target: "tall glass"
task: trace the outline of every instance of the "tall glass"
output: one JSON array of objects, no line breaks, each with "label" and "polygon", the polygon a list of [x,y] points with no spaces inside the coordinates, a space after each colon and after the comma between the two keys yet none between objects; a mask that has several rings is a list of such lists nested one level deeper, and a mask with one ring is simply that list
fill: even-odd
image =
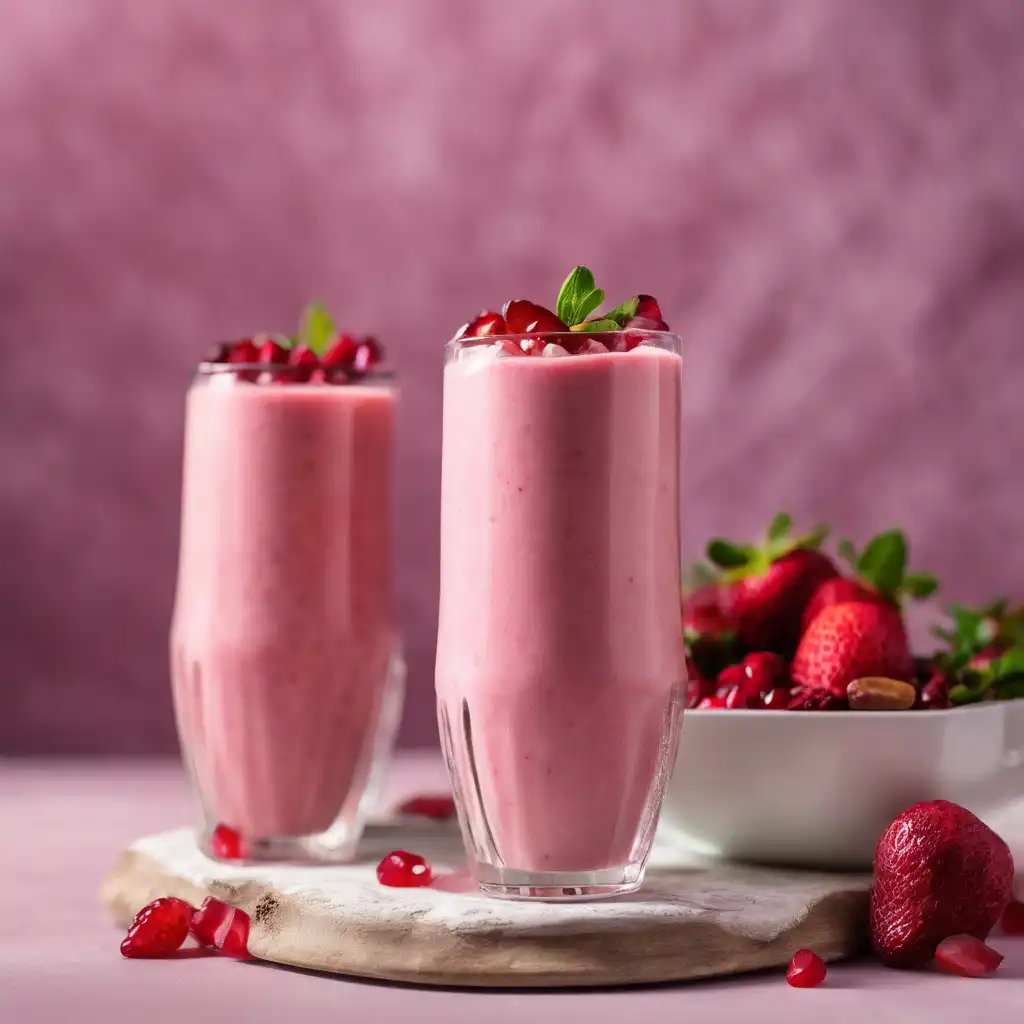
[{"label": "tall glass", "polygon": [[389,376],[375,372],[347,384],[289,382],[287,368],[202,363],[187,397],[180,563],[170,643],[172,681],[180,741],[201,810],[201,838],[208,851],[218,852],[210,836],[223,825],[239,839],[242,857],[253,860],[345,859],[353,854],[372,795],[375,770],[388,757],[401,712],[405,672],[393,610],[393,452],[396,394]]},{"label": "tall glass", "polygon": [[680,598],[679,499],[681,357],[676,335],[643,331],[644,342],[630,351],[554,357],[519,355],[519,339],[466,339],[448,343],[444,381],[440,614],[436,672],[439,724],[470,865],[478,884],[488,893],[511,898],[582,899],[628,892],[640,886],[677,744],[686,685]]}]

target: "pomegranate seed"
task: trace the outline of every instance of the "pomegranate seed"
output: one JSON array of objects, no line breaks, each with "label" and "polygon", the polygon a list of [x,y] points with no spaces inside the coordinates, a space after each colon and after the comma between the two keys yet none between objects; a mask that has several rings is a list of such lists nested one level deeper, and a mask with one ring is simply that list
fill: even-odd
[{"label": "pomegranate seed", "polygon": [[383,360],[384,354],[383,346],[373,337],[366,336],[358,346],[352,369],[362,373],[366,372]]},{"label": "pomegranate seed", "polygon": [[320,361],[324,367],[351,367],[355,361],[359,344],[353,336],[346,334],[341,334],[327,351]]},{"label": "pomegranate seed", "polygon": [[756,652],[745,657],[742,663],[742,670],[748,681],[748,686],[760,694],[764,694],[776,687],[782,685],[786,675],[785,661],[778,655],[771,652]]},{"label": "pomegranate seed", "polygon": [[455,803],[452,797],[447,795],[422,795],[409,799],[400,805],[399,812],[403,814],[420,816],[436,820],[446,820],[454,817],[456,813]]},{"label": "pomegranate seed", "polygon": [[498,335],[509,333],[503,316],[497,312],[484,310],[474,319],[461,327],[452,340],[457,340],[467,337],[480,337]]},{"label": "pomegranate seed", "polygon": [[288,350],[273,340],[268,340],[261,345],[258,351],[258,360],[261,363],[272,364],[287,364],[289,357]]},{"label": "pomegranate seed", "polygon": [[918,708],[925,710],[933,710],[946,709],[951,707],[948,682],[944,677],[936,676],[922,687],[918,699]]},{"label": "pomegranate seed", "polygon": [[774,710],[787,710],[791,699],[791,695],[789,691],[783,688],[774,688],[762,697],[762,704],[765,709]]},{"label": "pomegranate seed", "polygon": [[210,848],[215,857],[222,860],[238,860],[244,857],[242,840],[240,834],[235,830],[224,824],[218,824],[211,835]]},{"label": "pomegranate seed", "polygon": [[1003,932],[1008,935],[1024,935],[1024,902],[1013,900],[1008,905],[1002,915],[1001,924]]},{"label": "pomegranate seed", "polygon": [[260,362],[259,351],[251,340],[244,340],[235,344],[228,355],[226,362],[233,364],[254,364]]},{"label": "pomegranate seed", "polygon": [[231,343],[217,343],[209,349],[203,359],[203,362],[210,363],[227,363],[233,347]]},{"label": "pomegranate seed", "polygon": [[936,949],[935,960],[938,967],[946,972],[965,977],[980,977],[994,972],[1004,959],[1003,955],[974,936],[966,935],[958,935],[944,939]]},{"label": "pomegranate seed", "polygon": [[120,947],[121,954],[127,958],[155,958],[169,955],[179,949],[188,935],[194,909],[186,901],[173,897],[164,897],[149,903],[136,914],[134,921]]},{"label": "pomegranate seed", "polygon": [[503,316],[508,333],[515,334],[562,332],[568,332],[568,327],[551,311],[527,300],[511,300],[503,307]]},{"label": "pomegranate seed", "polygon": [[845,695],[840,696],[825,690],[812,690],[798,694],[791,693],[791,699],[787,710],[802,711],[821,711],[844,710],[848,709],[848,702]]},{"label": "pomegranate seed", "polygon": [[825,980],[827,969],[823,960],[811,950],[801,949],[795,953],[788,967],[786,976],[788,984],[792,987],[801,988],[808,988],[815,987]]},{"label": "pomegranate seed", "polygon": [[309,380],[313,372],[319,365],[319,360],[315,353],[306,346],[300,344],[291,350],[289,357],[289,365],[295,369],[289,374],[289,379],[294,382],[303,382]]},{"label": "pomegranate seed", "polygon": [[420,887],[429,885],[432,878],[431,868],[424,858],[418,855],[397,849],[388,854],[377,866],[377,877],[381,884],[390,887]]},{"label": "pomegranate seed", "polygon": [[725,699],[725,707],[731,709],[748,709],[757,708],[762,706],[760,695],[740,687],[737,687],[730,690]]},{"label": "pomegranate seed", "polygon": [[637,296],[637,307],[635,312],[635,316],[649,319],[656,322],[662,322],[663,320],[660,308],[657,301],[653,296],[642,294]]},{"label": "pomegranate seed", "polygon": [[731,690],[742,688],[747,681],[746,676],[741,666],[737,665],[730,665],[721,671],[717,678],[718,687],[717,692],[718,696],[725,698]]},{"label": "pomegranate seed", "polygon": [[250,958],[247,948],[250,925],[249,916],[243,911],[213,897],[208,897],[193,915],[191,925],[191,934],[201,945],[215,949],[225,955],[240,959]]},{"label": "pomegranate seed", "polygon": [[511,356],[520,357],[526,354],[521,347],[511,340],[504,339],[495,343],[495,348],[500,356]]},{"label": "pomegranate seed", "polygon": [[720,709],[725,707],[725,702],[726,698],[717,696],[705,697],[697,704],[697,709]]}]

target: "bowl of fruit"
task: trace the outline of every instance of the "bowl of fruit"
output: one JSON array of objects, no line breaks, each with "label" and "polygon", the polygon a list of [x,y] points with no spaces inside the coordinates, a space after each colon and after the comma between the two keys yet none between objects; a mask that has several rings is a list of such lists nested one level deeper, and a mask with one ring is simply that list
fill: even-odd
[{"label": "bowl of fruit", "polygon": [[906,601],[933,597],[938,585],[930,575],[908,571],[908,542],[899,530],[885,530],[858,552],[849,542],[839,541],[835,559],[822,548],[828,532],[821,527],[794,539],[789,515],[779,514],[760,545],[740,545],[714,539],[707,547],[713,568],[698,570],[699,583],[683,601],[690,681],[679,752],[662,815],[663,835],[707,854],[770,864],[846,869],[869,868],[878,838],[896,815],[914,802],[945,798],[990,818],[1024,797],[1024,621],[1024,610],[1003,599],[983,608],[950,607],[951,625],[934,629],[939,649],[916,658],[910,650],[902,610]]}]

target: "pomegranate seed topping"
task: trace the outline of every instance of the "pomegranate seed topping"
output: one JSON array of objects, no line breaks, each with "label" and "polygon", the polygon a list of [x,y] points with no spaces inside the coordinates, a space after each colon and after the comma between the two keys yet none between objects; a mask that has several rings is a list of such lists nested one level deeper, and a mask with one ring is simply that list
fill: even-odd
[{"label": "pomegranate seed topping", "polygon": [[568,332],[568,327],[551,311],[527,300],[511,300],[503,307],[503,315],[508,333],[517,334],[555,332]]},{"label": "pomegranate seed topping", "polygon": [[1006,908],[1001,919],[1001,924],[1003,932],[1008,935],[1024,935],[1024,902],[1013,900]]},{"label": "pomegranate seed topping", "polygon": [[179,949],[188,935],[193,909],[186,901],[173,897],[164,897],[151,902],[136,914],[134,921],[120,947],[122,955],[128,958],[155,958],[169,955]]},{"label": "pomegranate seed topping", "polygon": [[733,690],[741,688],[745,686],[747,679],[742,667],[738,665],[730,665],[721,671],[717,678],[718,687],[717,695],[724,698]]},{"label": "pomegranate seed topping", "polygon": [[764,695],[762,699],[763,708],[771,710],[787,710],[791,699],[791,695],[789,691],[783,688],[774,688]]},{"label": "pomegranate seed topping", "polygon": [[305,345],[299,345],[291,350],[289,357],[289,365],[294,368],[289,375],[290,380],[296,382],[308,381],[312,375],[313,371],[319,367],[319,360],[315,353]]},{"label": "pomegranate seed topping", "polygon": [[231,343],[217,343],[211,347],[203,358],[203,362],[210,363],[227,363],[233,347]]},{"label": "pomegranate seed topping", "polygon": [[637,305],[635,316],[648,319],[657,322],[664,322],[659,305],[657,301],[653,296],[643,294],[637,296]]},{"label": "pomegranate seed topping", "polygon": [[240,834],[235,830],[224,824],[218,824],[211,835],[210,848],[215,857],[222,860],[238,860],[244,857],[242,840]]},{"label": "pomegranate seed topping", "polygon": [[786,673],[785,661],[778,655],[771,652],[759,652],[748,655],[742,662],[742,670],[748,682],[748,687],[760,694],[764,694],[776,687],[784,684]]},{"label": "pomegranate seed topping", "polygon": [[697,709],[720,709],[725,707],[726,698],[715,695],[703,698],[697,705]]},{"label": "pomegranate seed topping", "polygon": [[995,972],[1005,957],[973,935],[958,935],[947,938],[940,942],[936,950],[935,959],[937,966],[946,972],[965,977],[979,977]]},{"label": "pomegranate seed topping", "polygon": [[731,709],[748,709],[757,708],[762,706],[761,698],[759,694],[741,687],[737,687],[730,690],[725,699],[725,707]]},{"label": "pomegranate seed topping", "polygon": [[521,347],[511,340],[504,339],[495,343],[495,347],[499,355],[504,356],[515,356],[520,357],[526,354]]},{"label": "pomegranate seed topping", "polygon": [[383,360],[384,354],[383,346],[374,338],[367,335],[358,346],[353,364],[353,368],[358,372],[362,373],[366,372]]},{"label": "pomegranate seed topping", "polygon": [[431,868],[423,857],[406,851],[396,850],[388,854],[377,866],[377,877],[381,884],[390,887],[420,887],[429,885],[432,878]]},{"label": "pomegranate seed topping", "polygon": [[803,988],[815,987],[825,980],[827,969],[823,960],[811,950],[801,949],[795,953],[788,967],[786,976],[788,984],[792,987]]},{"label": "pomegranate seed topping", "polygon": [[452,797],[447,795],[422,795],[409,799],[400,805],[399,812],[408,815],[415,815],[429,818],[435,820],[446,820],[454,817],[456,813],[455,803]]},{"label": "pomegranate seed topping", "polygon": [[289,357],[288,350],[276,342],[269,340],[261,345],[258,351],[258,360],[261,363],[274,364],[287,364]]},{"label": "pomegranate seed topping", "polygon": [[259,351],[250,339],[236,343],[229,353],[226,362],[233,364],[254,364],[260,362]]},{"label": "pomegranate seed topping", "polygon": [[453,340],[458,340],[465,337],[480,337],[504,334],[509,332],[503,316],[497,312],[484,310],[473,320],[464,325],[456,334]]},{"label": "pomegranate seed topping", "polygon": [[921,689],[918,700],[918,708],[926,710],[933,710],[946,709],[951,707],[948,682],[944,677],[936,676],[924,685]]},{"label": "pomegranate seed topping", "polygon": [[249,958],[247,947],[250,924],[249,916],[243,911],[212,897],[207,897],[200,908],[193,913],[191,924],[191,934],[200,944],[217,950],[225,955],[241,959]]},{"label": "pomegranate seed topping", "polygon": [[349,367],[354,364],[359,344],[353,336],[346,334],[341,334],[321,359],[322,365],[326,367]]}]

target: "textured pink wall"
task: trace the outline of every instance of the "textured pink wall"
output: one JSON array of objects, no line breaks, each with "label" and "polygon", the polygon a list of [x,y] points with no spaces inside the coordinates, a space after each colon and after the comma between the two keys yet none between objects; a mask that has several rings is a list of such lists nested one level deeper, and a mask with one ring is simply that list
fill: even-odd
[{"label": "textured pink wall", "polygon": [[433,739],[431,673],[436,619],[440,355],[443,339],[474,310],[520,294],[548,300],[569,266],[586,261],[612,295],[652,291],[689,345],[685,532],[692,548],[711,531],[748,534],[784,505],[805,518],[828,518],[856,537],[895,522],[913,531],[916,558],[967,600],[1022,588],[1024,294],[1024,5],[1017,0],[738,0],[680,3],[519,0],[515,3],[201,0],[0,0],[0,338],[3,346],[0,532],[0,751],[156,751],[174,748],[164,653],[175,566],[182,400],[191,365],[210,340],[290,321],[308,296],[324,297],[353,329],[380,333],[405,378],[399,459],[401,610],[413,672],[404,740]]}]

